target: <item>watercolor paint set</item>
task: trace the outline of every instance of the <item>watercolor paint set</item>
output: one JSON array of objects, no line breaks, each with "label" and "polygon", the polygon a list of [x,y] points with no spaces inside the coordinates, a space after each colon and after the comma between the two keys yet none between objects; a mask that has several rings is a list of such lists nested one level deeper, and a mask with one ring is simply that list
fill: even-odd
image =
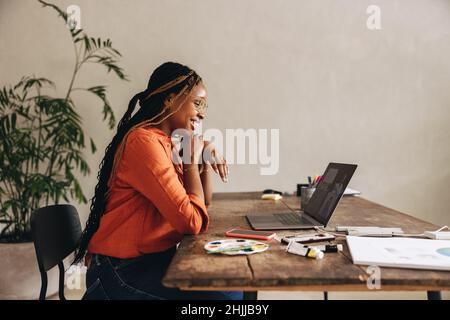
[{"label": "watercolor paint set", "polygon": [[208,254],[214,254],[237,255],[248,255],[252,254],[266,251],[269,247],[269,245],[265,243],[259,241],[246,239],[225,239],[219,240],[212,241],[206,244],[204,248]]}]

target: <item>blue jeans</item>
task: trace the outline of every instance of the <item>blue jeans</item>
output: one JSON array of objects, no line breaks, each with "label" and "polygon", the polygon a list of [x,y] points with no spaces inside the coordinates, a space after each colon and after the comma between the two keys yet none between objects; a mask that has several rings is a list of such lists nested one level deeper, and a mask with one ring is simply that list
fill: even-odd
[{"label": "blue jeans", "polygon": [[131,299],[143,299],[158,300],[165,299],[176,300],[180,299],[191,300],[243,300],[243,292],[211,291],[184,291],[174,288],[168,288],[163,286],[161,281],[176,251],[176,246],[166,251],[157,253],[147,254],[136,258],[128,259],[119,259],[96,254],[92,256],[91,264],[87,271],[86,280],[87,291],[82,299],[91,300],[120,299],[122,300]]}]

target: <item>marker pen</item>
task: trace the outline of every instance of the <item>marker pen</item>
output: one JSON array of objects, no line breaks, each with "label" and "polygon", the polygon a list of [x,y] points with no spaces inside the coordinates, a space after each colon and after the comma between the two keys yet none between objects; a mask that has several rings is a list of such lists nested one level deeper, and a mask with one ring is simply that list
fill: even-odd
[{"label": "marker pen", "polygon": [[313,247],[323,252],[327,253],[338,252],[343,250],[343,245],[341,244],[337,244],[333,245],[321,245],[315,246]]},{"label": "marker pen", "polygon": [[324,253],[314,247],[307,247],[299,243],[294,242],[290,242],[286,249],[286,253],[287,252],[314,259],[321,259],[324,257]]}]

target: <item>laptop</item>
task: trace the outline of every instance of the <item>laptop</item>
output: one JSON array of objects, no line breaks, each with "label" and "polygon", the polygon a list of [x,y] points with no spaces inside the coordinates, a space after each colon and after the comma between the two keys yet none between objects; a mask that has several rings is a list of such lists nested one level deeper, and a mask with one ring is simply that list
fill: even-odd
[{"label": "laptop", "polygon": [[300,229],[311,229],[315,227],[326,227],[337,205],[342,197],[347,186],[357,167],[357,165],[352,164],[330,163],[327,167],[312,196],[305,208],[303,212],[293,212],[266,214],[260,214],[256,213],[247,215],[247,219],[252,227],[256,230]]}]

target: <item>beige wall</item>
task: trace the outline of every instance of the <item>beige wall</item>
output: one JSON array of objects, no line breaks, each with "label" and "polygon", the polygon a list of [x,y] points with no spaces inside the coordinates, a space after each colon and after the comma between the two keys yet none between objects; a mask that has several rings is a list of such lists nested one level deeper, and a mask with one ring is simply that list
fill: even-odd
[{"label": "beige wall", "polygon": [[[270,187],[292,192],[297,182],[304,181],[307,175],[320,173],[329,161],[353,162],[360,164],[351,186],[362,191],[367,198],[438,224],[450,224],[450,59],[450,1],[438,0],[268,1],[256,0],[230,1],[182,0],[162,1],[73,0],[56,2],[62,7],[77,3],[82,9],[82,27],[92,36],[109,37],[124,56],[122,64],[132,81],[125,83],[104,75],[103,70],[90,67],[84,70],[79,85],[108,84],[112,104],[119,119],[133,93],[143,89],[152,70],[163,61],[174,60],[187,64],[197,70],[204,78],[209,91],[209,113],[204,128],[280,128],[280,170],[276,176],[261,176],[257,165],[231,166],[230,182],[225,185],[216,180],[216,191],[233,191],[256,190]],[[34,74],[51,78],[58,84],[58,94],[63,95],[67,87],[73,66],[73,50],[68,33],[53,11],[41,8],[35,0],[0,0],[0,86],[15,82],[23,75]],[[75,97],[85,122],[86,129],[95,139],[99,147],[97,154],[88,156],[94,174],[82,181],[86,195],[92,196],[96,180],[96,170],[112,134],[101,121],[100,102],[80,94]],[[371,31],[366,28],[366,9],[371,3],[381,7],[381,30]],[[78,206],[84,219],[88,215],[88,206]]]}]

